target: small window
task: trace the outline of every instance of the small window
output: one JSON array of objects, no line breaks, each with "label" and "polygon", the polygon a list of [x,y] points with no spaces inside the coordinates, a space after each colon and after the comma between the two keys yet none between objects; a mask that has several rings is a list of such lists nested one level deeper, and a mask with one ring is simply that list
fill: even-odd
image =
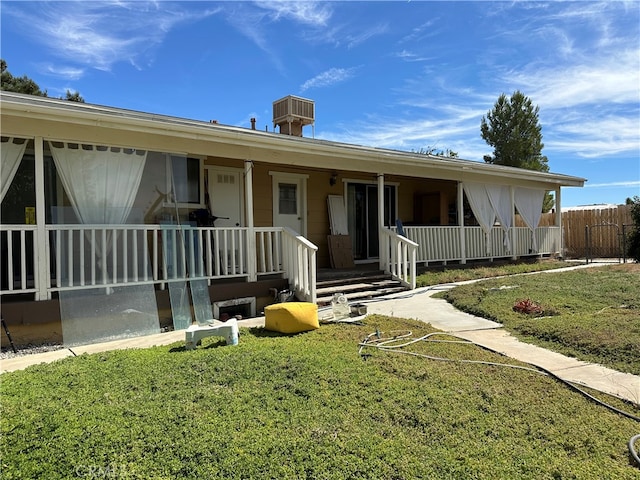
[{"label": "small window", "polygon": [[297,184],[289,184],[279,183],[279,214],[290,214],[295,215],[298,213],[297,202]]},{"label": "small window", "polygon": [[201,204],[201,160],[196,158],[188,158],[177,156],[171,156],[171,163],[173,178],[173,188],[175,191],[175,202],[179,204],[183,203],[192,204]]}]

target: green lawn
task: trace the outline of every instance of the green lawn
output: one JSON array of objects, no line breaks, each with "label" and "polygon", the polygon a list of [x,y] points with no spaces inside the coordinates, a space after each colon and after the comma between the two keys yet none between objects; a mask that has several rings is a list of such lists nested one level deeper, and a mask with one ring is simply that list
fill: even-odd
[{"label": "green lawn", "polygon": [[497,261],[491,264],[477,265],[452,265],[440,267],[431,267],[417,277],[416,283],[418,287],[428,286],[473,280],[509,275],[543,271],[575,266],[577,262],[571,262],[549,259],[542,260],[536,259],[537,260],[512,262],[501,262]]},{"label": "green lawn", "polygon": [[[438,295],[444,297],[459,309],[503,323],[506,329],[526,341],[584,360],[598,363],[621,371],[640,375],[640,264],[621,264],[607,267],[594,267],[566,272],[547,272],[542,274],[518,276],[490,280],[464,285]],[[530,314],[515,312],[514,307],[528,305],[534,307],[534,312]]]},{"label": "green lawn", "polygon": [[[371,349],[365,361],[359,354],[358,345],[369,333],[411,330],[415,337],[434,331],[430,326],[406,320],[370,315],[363,325],[326,325],[315,331],[292,336],[275,335],[261,329],[241,330],[239,346],[226,346],[211,338],[195,351],[185,351],[182,344],[154,348],[78,356],[0,376],[2,479],[63,478],[146,478],[404,479],[427,478],[458,479],[637,479],[640,472],[631,462],[626,443],[639,430],[639,423],[597,405],[553,379],[530,371],[496,366],[441,361]],[[468,344],[419,342],[410,347],[413,352],[442,357],[508,363],[515,362]],[[637,416],[640,409],[608,397],[606,401]]]}]

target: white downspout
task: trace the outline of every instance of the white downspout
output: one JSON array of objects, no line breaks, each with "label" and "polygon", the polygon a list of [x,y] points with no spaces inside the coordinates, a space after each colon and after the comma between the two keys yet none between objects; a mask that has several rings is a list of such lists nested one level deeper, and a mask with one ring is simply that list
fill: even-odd
[{"label": "white downspout", "polygon": [[43,137],[34,137],[35,159],[35,183],[36,205],[36,231],[35,246],[37,253],[37,264],[34,272],[36,276],[35,280],[36,290],[35,297],[36,301],[52,299],[48,287],[50,276],[48,259],[50,254],[48,246],[47,237],[45,212],[46,210],[45,199],[44,150]]},{"label": "white downspout", "polygon": [[458,182],[457,187],[457,200],[458,212],[457,214],[458,218],[460,245],[461,260],[461,264],[466,264],[466,243],[464,221],[464,208],[463,204],[464,198],[464,191],[462,182]]},{"label": "white downspout", "polygon": [[247,246],[249,254],[247,259],[248,281],[253,282],[257,280],[257,260],[256,239],[254,223],[253,186],[252,176],[253,162],[250,160],[245,160],[244,165],[244,178],[245,204],[247,228]]}]

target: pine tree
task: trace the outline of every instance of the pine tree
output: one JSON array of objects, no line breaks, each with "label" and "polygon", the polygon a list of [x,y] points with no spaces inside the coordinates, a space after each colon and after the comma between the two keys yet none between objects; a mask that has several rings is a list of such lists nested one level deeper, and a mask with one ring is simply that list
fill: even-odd
[{"label": "pine tree", "polygon": [[[544,172],[549,172],[548,158],[541,153],[543,148],[541,128],[539,121],[539,107],[532,104],[531,100],[519,91],[515,91],[509,99],[503,92],[498,99],[493,108],[481,121],[481,136],[488,144],[494,148],[493,155],[484,155],[485,163],[515,167]],[[543,212],[549,211],[554,205],[553,195],[546,193],[543,205]]]}]

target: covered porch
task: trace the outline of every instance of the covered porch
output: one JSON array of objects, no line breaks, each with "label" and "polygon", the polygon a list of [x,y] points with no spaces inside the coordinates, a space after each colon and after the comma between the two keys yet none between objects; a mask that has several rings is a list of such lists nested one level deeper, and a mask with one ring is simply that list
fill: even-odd
[{"label": "covered porch", "polygon": [[[556,213],[556,226],[538,227],[545,185],[532,186],[488,183],[496,179],[466,174],[469,180],[426,179],[382,172],[375,174],[332,169],[328,187],[320,188],[328,174],[327,169],[294,169],[275,175],[276,165],[252,160],[242,160],[243,169],[232,166],[239,163],[210,157],[195,159],[185,155],[49,140],[42,137],[3,137],[3,168],[3,199],[8,191],[10,202],[3,202],[3,222],[0,228],[3,267],[0,279],[0,295],[4,297],[31,294],[34,301],[47,300],[64,291],[146,284],[163,291],[171,282],[199,279],[211,286],[225,282],[253,282],[267,278],[285,278],[298,299],[315,302],[316,268],[326,266],[328,225],[326,199],[335,190],[348,213],[348,230],[354,232],[353,245],[365,238],[369,256],[361,262],[374,262],[409,288],[415,288],[417,266],[539,255],[562,254],[561,215]],[[225,226],[215,226],[212,205],[211,197],[218,194],[215,178],[242,183],[233,190],[223,189],[226,196],[237,199],[225,205],[225,212],[236,210]],[[415,199],[424,197],[423,185],[441,189],[438,202],[428,207],[440,213],[429,225],[418,224],[425,216]],[[293,205],[299,221],[295,229],[276,223],[284,216],[275,210]],[[272,208],[265,208],[265,179],[273,180]],[[361,204],[353,203],[358,191],[369,194]],[[560,185],[553,189],[559,213]],[[194,213],[204,213],[208,220],[202,223]],[[7,216],[25,223],[5,221]],[[517,218],[524,220],[524,226],[516,225]],[[403,226],[402,218],[412,219]],[[332,191],[338,178],[342,182]],[[318,263],[318,252],[324,256]]]}]

